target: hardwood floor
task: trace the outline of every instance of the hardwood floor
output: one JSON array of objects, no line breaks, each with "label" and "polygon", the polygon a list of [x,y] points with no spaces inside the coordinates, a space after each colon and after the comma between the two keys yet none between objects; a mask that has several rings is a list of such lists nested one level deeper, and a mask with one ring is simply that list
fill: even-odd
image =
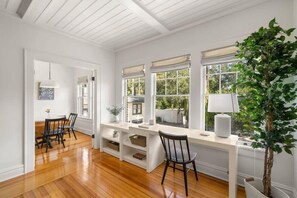
[{"label": "hardwood floor", "polygon": [[[150,197],[185,197],[185,191],[182,171],[173,172],[171,168],[168,169],[163,187],[160,183],[163,172],[164,164],[160,166],[151,173],[147,173],[145,170],[126,162],[121,162],[116,158],[91,148],[91,137],[76,132],[78,140],[75,140],[73,136],[69,138],[66,136],[65,148],[61,145],[54,143],[54,148],[45,153],[45,148],[41,149],[36,149],[36,170],[31,173],[0,183],[0,197],[60,197],[137,197],[141,198]],[[192,170],[188,174],[188,179],[189,197],[206,198],[219,198],[228,197],[228,187],[227,183],[199,173],[199,181],[196,181]],[[238,198],[242,198],[246,196],[243,189],[239,188],[238,193]]]}]

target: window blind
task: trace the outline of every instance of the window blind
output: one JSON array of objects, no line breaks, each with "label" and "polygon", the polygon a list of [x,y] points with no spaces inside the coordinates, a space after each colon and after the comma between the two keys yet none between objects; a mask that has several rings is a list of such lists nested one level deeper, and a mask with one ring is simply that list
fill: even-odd
[{"label": "window blind", "polygon": [[125,78],[132,78],[143,77],[145,76],[144,69],[144,64],[140,65],[139,65],[127,67],[123,68],[122,73],[122,77]]},{"label": "window blind", "polygon": [[152,62],[151,71],[153,73],[170,71],[175,70],[179,70],[189,68],[191,63],[191,57],[188,53],[188,55],[185,55],[168,59],[161,60]]},{"label": "window blind", "polygon": [[211,50],[203,51],[202,54],[201,64],[204,66],[209,65],[221,63],[237,61],[238,59],[235,57],[236,51],[239,49],[235,46],[227,46],[229,47],[225,47]]}]

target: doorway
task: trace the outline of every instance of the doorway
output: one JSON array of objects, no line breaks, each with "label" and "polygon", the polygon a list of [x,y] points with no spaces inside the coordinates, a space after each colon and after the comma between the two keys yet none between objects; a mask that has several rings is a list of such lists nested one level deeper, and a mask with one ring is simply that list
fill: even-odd
[{"label": "doorway", "polygon": [[98,129],[98,123],[100,123],[100,107],[96,104],[100,104],[100,86],[98,86],[100,73],[100,64],[92,63],[87,61],[64,57],[57,55],[51,54],[35,51],[28,50],[24,50],[24,58],[25,56],[24,65],[25,74],[24,79],[24,143],[24,169],[25,173],[30,172],[34,170],[35,162],[35,147],[34,142],[35,138],[34,115],[34,91],[35,93],[34,85],[35,81],[34,74],[34,66],[36,61],[40,61],[50,63],[55,63],[61,65],[70,66],[76,68],[86,69],[92,71],[92,75],[94,81],[93,86],[94,91],[93,95],[92,112],[92,118],[93,120],[91,129],[92,129],[91,133],[94,135],[93,144],[93,148],[99,148],[99,137],[97,127]]}]

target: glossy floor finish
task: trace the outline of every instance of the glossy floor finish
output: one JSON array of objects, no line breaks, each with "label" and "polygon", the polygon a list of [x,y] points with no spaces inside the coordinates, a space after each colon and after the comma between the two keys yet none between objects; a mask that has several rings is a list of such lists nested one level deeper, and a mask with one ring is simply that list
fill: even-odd
[{"label": "glossy floor finish", "polygon": [[[152,172],[148,173],[143,169],[125,162],[122,162],[116,158],[91,148],[91,138],[78,132],[76,141],[73,136],[70,138],[66,137],[65,148],[61,145],[54,143],[54,148],[45,153],[45,148],[41,149],[36,149],[36,170],[31,173],[0,183],[0,197],[60,197],[137,197],[141,198],[150,197],[185,197],[185,191],[182,171],[173,172],[169,167],[163,187],[161,184],[164,164],[160,166]],[[226,183],[199,173],[199,181],[196,181],[192,170],[188,174],[188,179],[189,197],[213,198],[228,197],[228,187]],[[244,191],[239,187],[238,198],[245,197]]]}]

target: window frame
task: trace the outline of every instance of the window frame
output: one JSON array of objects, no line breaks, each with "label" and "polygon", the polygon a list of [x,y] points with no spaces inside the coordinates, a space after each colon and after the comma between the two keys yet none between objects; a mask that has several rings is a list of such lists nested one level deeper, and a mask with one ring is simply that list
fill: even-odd
[{"label": "window frame", "polygon": [[[78,115],[79,118],[92,119],[92,99],[93,95],[92,90],[93,92],[92,85],[92,81],[88,80],[88,82],[84,83],[78,83],[77,86],[77,90],[76,99],[77,101],[76,108]],[[88,103],[87,105],[88,115],[86,116],[83,115],[84,107],[83,101],[84,103],[83,89],[85,84],[87,87],[87,99]]]}]

